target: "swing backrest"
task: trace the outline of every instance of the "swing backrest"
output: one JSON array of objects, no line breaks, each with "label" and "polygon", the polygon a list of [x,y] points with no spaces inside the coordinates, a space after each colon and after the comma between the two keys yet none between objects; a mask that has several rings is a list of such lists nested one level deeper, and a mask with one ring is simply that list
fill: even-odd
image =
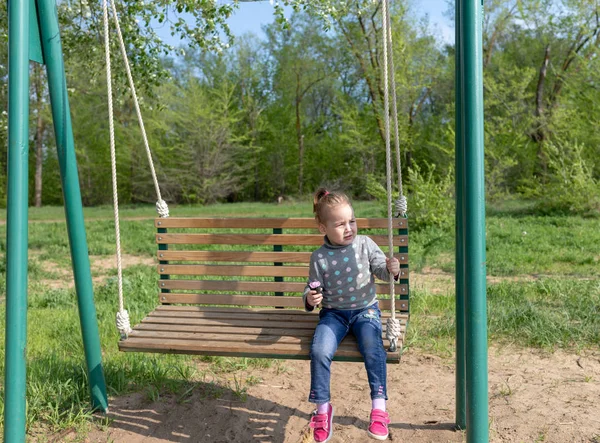
[{"label": "swing backrest", "polygon": [[[179,303],[205,305],[264,306],[294,308],[302,308],[302,295],[308,276],[308,264],[311,252],[322,244],[323,236],[318,231],[313,218],[167,218],[156,219],[158,252],[159,300],[163,305]],[[394,244],[398,251],[395,255],[401,263],[401,279],[395,290],[397,294],[396,312],[408,312],[408,249],[407,222],[405,218],[394,219],[394,225],[399,231],[394,237]],[[368,234],[385,252],[388,248],[387,219],[379,218],[358,218],[359,232]],[[377,289],[382,309],[389,310],[389,283],[378,282]]]}]

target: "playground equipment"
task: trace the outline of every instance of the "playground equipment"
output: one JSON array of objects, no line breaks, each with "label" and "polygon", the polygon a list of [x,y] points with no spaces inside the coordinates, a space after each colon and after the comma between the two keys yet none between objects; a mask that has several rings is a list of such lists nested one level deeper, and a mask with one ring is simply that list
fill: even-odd
[{"label": "playground equipment", "polygon": [[[21,442],[25,440],[26,309],[27,305],[27,231],[28,117],[29,109],[28,60],[46,63],[60,166],[67,222],[93,407],[106,411],[108,407],[101,358],[80,195],[56,7],[52,0],[9,0],[9,115],[7,239],[7,262],[5,402],[4,441]],[[456,0],[456,111],[457,277],[456,425],[467,430],[468,443],[483,443],[488,442],[487,347],[485,280],[485,228],[483,162],[483,107],[481,25],[482,6],[479,0]],[[393,313],[394,294],[392,285],[390,301]],[[388,172],[388,200],[391,193],[391,184]],[[392,229],[388,223],[388,239],[392,237]],[[385,145],[389,154],[389,135]],[[388,154],[387,168],[389,173],[390,159]],[[385,1],[383,11],[389,11]]]},{"label": "playground equipment", "polygon": [[[155,224],[158,231],[156,237],[161,306],[147,316],[118,346],[124,351],[134,351],[293,359],[308,359],[312,335],[318,320],[316,312],[304,312],[302,295],[308,276],[309,248],[316,248],[323,243],[322,234],[314,233],[315,221],[311,218],[157,218]],[[394,246],[402,251],[397,256],[401,263],[400,284],[395,286],[400,298],[395,303],[401,330],[396,348],[388,351],[388,362],[399,362],[404,334],[408,321],[408,258],[406,218],[395,219],[395,224],[401,235],[394,236]],[[354,337],[346,337],[334,358],[341,361],[362,361]],[[385,294],[379,303],[386,320],[396,313],[389,298],[384,296],[390,292],[388,284],[377,284],[377,295]],[[387,227],[387,219],[358,219],[358,229],[381,230]],[[387,235],[370,235],[381,246],[387,243]],[[228,245],[216,251],[212,245]],[[384,331],[386,349],[391,347]]]},{"label": "playground equipment", "polygon": [[[309,252],[296,252],[306,245],[316,247],[322,244],[322,235],[313,233],[316,227],[315,219],[264,219],[233,218],[223,219],[188,218],[170,219],[167,205],[162,199],[135,87],[115,5],[111,3],[111,11],[148,159],[157,197],[157,209],[161,218],[156,220],[160,282],[159,302],[164,305],[181,304],[185,306],[171,307],[161,306],[147,317],[132,332],[123,296],[116,160],[113,113],[108,0],[103,0],[106,74],[107,83],[118,283],[119,309],[116,316],[121,339],[119,346],[121,350],[249,357],[298,358],[308,359],[311,338],[318,319],[316,312],[308,313],[299,311],[303,306],[301,295],[308,277]],[[387,291],[381,284],[377,294],[389,294],[389,299],[381,303],[388,311],[383,335],[389,344],[388,362],[399,362],[408,316],[408,234],[406,217],[400,220],[400,237],[393,237],[391,149],[388,77],[392,79],[391,89],[395,90],[393,75],[388,76],[391,58],[391,32],[388,3],[383,1],[384,101],[387,171],[388,220],[366,219],[360,221],[365,228],[388,228],[387,245],[390,258],[394,255],[395,246],[399,248],[403,274],[400,280],[400,302],[402,307],[396,319],[395,282],[390,282]],[[406,215],[406,199],[402,194],[401,164],[395,94],[393,94],[396,156],[400,197],[396,203],[397,215]],[[349,337],[338,351],[336,360],[355,360],[361,358],[354,340]],[[227,245],[228,253],[211,250],[212,245]],[[256,306],[287,307],[296,309],[272,311]],[[372,239],[381,245],[386,242],[384,237],[375,235]],[[273,247],[273,253],[263,253],[265,244]],[[287,297],[277,299],[269,295],[257,296],[257,292]],[[224,228],[236,228],[236,233],[218,231]],[[267,282],[256,279],[273,276],[274,281]],[[297,229],[312,230],[313,234],[298,233]],[[167,228],[175,228],[178,233],[168,233]],[[258,235],[256,228],[268,229]],[[169,245],[180,249],[168,252]],[[205,250],[198,250],[199,245],[207,245]],[[214,280],[225,277],[226,281]],[[282,253],[285,244],[287,253]]]}]

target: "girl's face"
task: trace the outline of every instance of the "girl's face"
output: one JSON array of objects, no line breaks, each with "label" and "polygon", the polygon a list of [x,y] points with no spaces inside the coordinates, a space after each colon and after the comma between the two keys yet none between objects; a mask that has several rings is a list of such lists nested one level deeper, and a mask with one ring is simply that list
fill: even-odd
[{"label": "girl's face", "polygon": [[356,221],[352,207],[348,204],[341,204],[328,208],[325,212],[325,216],[323,220],[319,225],[319,229],[321,233],[327,235],[328,239],[333,245],[346,246],[351,244],[357,234],[357,228]]}]

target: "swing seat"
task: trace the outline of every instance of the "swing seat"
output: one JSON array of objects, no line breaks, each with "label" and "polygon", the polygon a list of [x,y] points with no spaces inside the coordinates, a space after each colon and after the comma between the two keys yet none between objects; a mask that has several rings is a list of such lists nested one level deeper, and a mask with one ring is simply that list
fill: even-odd
[{"label": "swing seat", "polygon": [[[313,218],[160,218],[155,220],[159,279],[159,306],[142,321],[119,345],[121,351],[290,359],[309,359],[310,344],[318,318],[318,311],[304,312],[302,294],[307,280],[310,255],[323,241]],[[395,254],[401,265],[400,283],[395,285],[396,301],[396,318],[400,321],[402,332],[396,352],[387,352],[387,362],[399,362],[409,314],[408,250],[407,219],[399,218],[392,221],[399,234],[394,236],[394,246],[399,252]],[[387,218],[360,218],[357,222],[360,233],[369,235],[385,252],[387,248]],[[385,337],[386,320],[390,316],[389,283],[377,282],[377,290],[382,317],[384,346],[388,349],[390,345]],[[342,342],[334,358],[340,361],[362,361],[354,336],[349,335]]]}]

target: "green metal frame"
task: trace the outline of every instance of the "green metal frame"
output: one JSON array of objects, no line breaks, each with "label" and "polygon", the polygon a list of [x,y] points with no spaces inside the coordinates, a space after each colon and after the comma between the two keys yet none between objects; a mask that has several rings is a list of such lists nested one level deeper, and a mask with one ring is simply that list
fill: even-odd
[{"label": "green metal frame", "polygon": [[[273,251],[276,252],[282,252],[283,250],[283,246],[281,245],[273,245]],[[279,228],[273,228],[273,234],[283,234],[283,229]],[[274,281],[279,282],[283,282],[285,278],[281,277],[275,277]],[[274,266],[283,266],[283,262],[276,262],[275,261]],[[275,295],[278,296],[284,296],[283,292],[276,292]]]},{"label": "green metal frame", "polygon": [[457,277],[456,281],[457,311],[457,378],[456,389],[457,425],[461,428],[466,427],[467,443],[485,443],[489,441],[488,397],[486,283],[484,163],[482,30],[483,0],[457,0],[456,18],[457,34],[457,60],[456,107],[457,111],[456,138],[457,240]]},{"label": "green metal frame", "polygon": [[17,2],[13,1],[8,2],[9,34],[8,152],[7,213],[6,290],[5,370],[4,442],[23,442],[25,438],[27,310],[28,214],[28,160],[29,138],[28,130],[29,114],[29,45],[30,1]]},{"label": "green metal frame", "polygon": [[455,325],[456,330],[455,375],[455,418],[456,429],[466,430],[466,388],[465,365],[465,328],[464,305],[464,283],[465,279],[464,268],[464,207],[464,153],[462,148],[464,145],[462,119],[463,111],[462,107],[461,82],[461,25],[460,2],[456,1],[455,8],[455,192],[456,196],[455,219],[455,310],[456,314]]},{"label": "green metal frame", "polygon": [[[402,301],[406,301],[407,305],[407,310],[406,312],[408,316],[406,327],[407,332],[410,320],[410,284],[409,279],[401,279],[399,280],[399,284],[406,284],[407,288],[406,294],[400,294],[398,298]],[[398,234],[403,235],[408,237],[409,233],[408,224],[408,218],[407,216],[406,224],[406,228],[398,229]],[[409,254],[409,245],[398,247],[398,252],[402,254]],[[401,264],[400,267],[402,269],[408,269],[410,264]],[[401,355],[405,349],[404,345],[400,351]],[[410,260],[410,254],[409,256],[409,262]]]},{"label": "green metal frame", "polygon": [[[69,236],[93,407],[108,410],[103,372],[84,225],[61,47],[54,0],[8,0],[9,44],[9,112],[7,206],[7,279],[5,353],[5,389],[4,442],[25,442],[26,372],[28,194],[29,94],[28,59],[45,62],[47,66]],[[456,423],[458,428],[466,429],[467,443],[488,443],[487,342],[484,167],[483,118],[482,16],[484,0],[456,0],[456,222],[456,324],[457,332],[456,355]]]},{"label": "green metal frame", "polygon": [[46,65],[59,162],[68,231],[89,384],[92,408],[107,411],[108,405],[94,299],[73,137],[56,6],[54,0],[9,0],[9,108],[7,216],[7,281],[6,314],[4,442],[25,442],[26,392],[26,363],[28,219],[29,81],[29,59],[44,61]]}]

